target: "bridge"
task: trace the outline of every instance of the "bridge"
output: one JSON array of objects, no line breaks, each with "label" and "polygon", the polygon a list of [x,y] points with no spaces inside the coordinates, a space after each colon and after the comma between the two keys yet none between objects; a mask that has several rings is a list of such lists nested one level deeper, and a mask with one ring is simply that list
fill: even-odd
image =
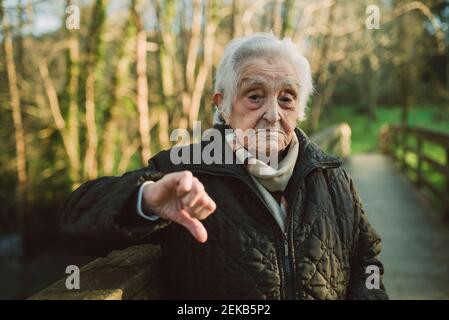
[{"label": "bridge", "polygon": [[[324,148],[346,159],[344,166],[352,176],[371,223],[382,238],[382,247],[381,260],[385,266],[384,284],[391,299],[449,299],[449,225],[448,221],[449,195],[449,136],[422,129],[408,129],[392,126],[384,128],[381,132],[380,145],[383,152],[350,156],[350,127],[345,123],[324,130],[310,137]],[[156,289],[158,279],[153,276],[157,273],[158,264],[156,258],[160,253],[159,248],[148,245],[112,252],[109,257],[96,259],[81,269],[84,286],[81,290],[67,291],[64,278],[31,297],[31,299],[155,299],[159,294]],[[428,142],[442,146],[446,157],[442,164],[432,158],[428,151],[437,150],[424,147]],[[427,179],[426,174],[432,169],[442,176],[442,186]],[[403,173],[413,172],[412,181]],[[415,156],[410,158],[416,161],[409,161],[410,154]],[[416,143],[412,146],[412,137]]]},{"label": "bridge", "polygon": [[382,238],[382,247],[381,260],[384,264],[385,269],[384,284],[391,299],[449,299],[449,229],[447,224],[441,223],[441,218],[427,202],[414,186],[384,154],[364,154],[351,157],[345,165],[351,174],[363,202],[371,223]]}]

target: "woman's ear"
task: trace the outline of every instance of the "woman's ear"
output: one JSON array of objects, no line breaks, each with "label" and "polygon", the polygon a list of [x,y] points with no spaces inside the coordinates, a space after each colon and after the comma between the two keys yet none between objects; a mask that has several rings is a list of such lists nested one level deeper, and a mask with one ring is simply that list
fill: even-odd
[{"label": "woman's ear", "polygon": [[220,110],[221,110],[221,105],[223,98],[223,94],[219,92],[215,92],[217,93],[214,93],[213,98],[213,102],[216,107]]}]

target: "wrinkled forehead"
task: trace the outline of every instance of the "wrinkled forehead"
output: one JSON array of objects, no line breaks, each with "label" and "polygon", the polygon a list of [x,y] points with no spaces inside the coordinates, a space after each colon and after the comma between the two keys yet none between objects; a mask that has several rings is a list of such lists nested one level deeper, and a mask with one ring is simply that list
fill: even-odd
[{"label": "wrinkled forehead", "polygon": [[251,74],[247,75],[240,79],[239,86],[239,90],[246,90],[252,88],[260,87],[269,88],[290,88],[299,90],[299,83],[297,79],[293,76],[277,76],[267,75]]},{"label": "wrinkled forehead", "polygon": [[253,59],[243,64],[240,67],[238,86],[239,89],[244,90],[253,87],[265,87],[272,88],[287,87],[297,89],[299,89],[299,85],[298,78],[295,71],[295,66],[289,60],[275,59]]}]

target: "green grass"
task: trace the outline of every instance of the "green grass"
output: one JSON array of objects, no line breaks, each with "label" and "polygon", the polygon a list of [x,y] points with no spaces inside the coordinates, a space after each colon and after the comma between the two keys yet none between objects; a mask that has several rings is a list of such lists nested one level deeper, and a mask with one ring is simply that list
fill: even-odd
[{"label": "green grass", "polygon": [[[350,126],[352,130],[352,154],[378,151],[378,137],[381,126],[385,124],[400,124],[400,108],[382,107],[377,108],[375,112],[376,116],[376,120],[369,120],[367,116],[359,113],[355,108],[344,106],[342,107],[333,107],[326,111],[320,124],[320,129],[335,124],[343,122],[347,122]],[[416,106],[410,111],[408,125],[449,133],[449,118],[440,107],[433,106]],[[425,161],[422,166],[422,170],[423,176],[439,190],[444,191],[446,187],[445,179],[442,174],[436,171],[428,164]],[[425,142],[423,145],[423,153],[427,156],[444,165],[446,162],[446,151],[442,146],[433,143]],[[416,154],[408,151],[405,156],[405,161],[407,165],[413,168],[418,168],[418,159]],[[412,137],[406,137],[406,143],[412,150],[416,149],[417,143],[416,138]],[[417,173],[413,170],[407,170],[405,174],[413,181],[417,182]],[[396,155],[402,158],[403,150],[395,150]],[[424,189],[424,192],[430,195],[429,190]]]},{"label": "green grass", "polygon": [[[378,148],[378,136],[380,127],[385,124],[399,124],[401,112],[399,107],[379,107],[375,110],[376,120],[371,120],[365,115],[358,112],[356,108],[348,106],[332,106],[326,110],[321,120],[319,128],[324,128],[337,123],[346,122],[349,124],[352,130],[352,154],[356,154],[376,151]],[[449,133],[449,117],[440,117],[441,107],[431,106],[414,106],[410,112],[409,117],[409,125],[437,130]]]}]

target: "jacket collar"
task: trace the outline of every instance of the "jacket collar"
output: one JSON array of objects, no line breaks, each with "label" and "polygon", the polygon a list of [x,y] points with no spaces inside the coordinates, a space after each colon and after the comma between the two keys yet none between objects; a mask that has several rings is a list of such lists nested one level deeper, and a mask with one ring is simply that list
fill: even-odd
[{"label": "jacket collar", "polygon": [[295,132],[297,136],[300,145],[300,149],[297,162],[296,163],[297,167],[294,172],[296,171],[296,175],[303,176],[307,175],[310,170],[316,167],[319,167],[323,169],[330,168],[338,167],[342,165],[342,161],[339,157],[331,155],[322,150],[318,145],[309,138],[303,130],[299,128],[295,128]]},{"label": "jacket collar", "polygon": [[[338,157],[326,153],[315,143],[310,139],[302,129],[296,128],[294,133],[297,135],[300,147],[294,171],[292,176],[303,178],[312,170],[317,167],[324,168],[322,169],[338,167],[342,165],[342,160]],[[243,164],[225,164],[224,161],[221,163],[203,164],[202,159],[199,164],[182,164],[183,169],[192,171],[199,170],[204,172],[217,173],[236,175],[246,175],[247,171]],[[230,128],[229,126],[221,124],[217,124],[213,126],[220,131],[221,143],[223,144],[222,151],[222,159],[225,159],[225,130]],[[211,142],[203,140],[201,143],[201,150]],[[194,145],[190,145],[185,147],[190,149],[192,155],[195,150]]]}]

